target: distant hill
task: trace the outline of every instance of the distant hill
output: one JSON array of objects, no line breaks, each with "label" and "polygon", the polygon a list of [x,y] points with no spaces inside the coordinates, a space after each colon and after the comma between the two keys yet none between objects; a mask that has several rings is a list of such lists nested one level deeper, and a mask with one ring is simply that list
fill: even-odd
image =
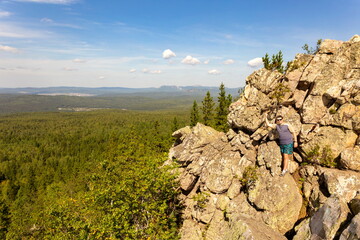
[{"label": "distant hill", "polygon": [[[89,88],[85,87],[57,87],[35,88],[0,88],[0,94],[19,94],[42,95],[66,95],[91,96],[131,94],[140,95],[147,93],[153,93],[151,94],[160,93],[170,93],[171,95],[175,94],[173,93],[181,95],[186,94],[193,95],[204,94],[208,91],[213,94],[217,94],[218,90],[218,87],[194,86],[162,86],[158,88],[134,88],[112,87]],[[240,88],[226,88],[227,93],[233,94],[233,96],[237,95]]]},{"label": "distant hill", "polygon": [[[159,110],[190,109],[194,100],[200,102],[209,90],[215,101],[219,91],[217,87],[185,86],[186,87],[170,86],[163,86],[159,88],[122,88],[118,87],[102,88],[61,87],[39,88],[0,88],[0,114],[24,112],[72,111],[88,111],[100,109],[146,110],[150,111]],[[239,94],[239,88],[227,88],[226,92],[236,98]]]}]

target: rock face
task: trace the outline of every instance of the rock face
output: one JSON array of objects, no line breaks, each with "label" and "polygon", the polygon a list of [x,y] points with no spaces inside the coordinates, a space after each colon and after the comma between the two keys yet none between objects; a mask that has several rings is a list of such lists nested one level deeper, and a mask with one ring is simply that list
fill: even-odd
[{"label": "rock face", "polygon": [[[318,52],[314,55],[298,54],[285,74],[264,69],[257,70],[247,78],[245,89],[238,100],[229,107],[228,122],[230,129],[226,134],[199,123],[193,128],[187,127],[177,130],[173,135],[177,140],[170,150],[168,164],[174,162],[180,165],[178,169],[180,186],[182,193],[179,197],[184,206],[183,215],[184,221],[181,230],[181,240],[210,239],[218,240],[237,239],[287,239],[285,235],[295,240],[312,239],[359,239],[360,147],[360,36],[356,35],[347,42],[332,40],[323,41]],[[297,135],[299,145],[289,163],[290,173],[280,177],[282,160],[276,134],[264,125],[265,115],[271,123],[277,115],[283,115],[285,122],[291,124]]]}]

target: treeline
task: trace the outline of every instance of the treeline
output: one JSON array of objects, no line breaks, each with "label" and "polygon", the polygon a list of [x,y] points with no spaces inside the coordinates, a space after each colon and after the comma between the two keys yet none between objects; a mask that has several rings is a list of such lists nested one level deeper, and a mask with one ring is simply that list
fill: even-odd
[{"label": "treeline", "polygon": [[[190,119],[190,126],[195,126],[199,122],[211,127],[219,131],[225,132],[229,130],[229,127],[227,123],[227,116],[229,112],[229,105],[233,102],[233,98],[231,94],[226,95],[225,87],[223,83],[221,83],[216,103],[208,90],[203,100],[201,101],[202,105],[200,107],[195,99],[191,108]],[[241,93],[242,89],[240,89],[239,94]]]},{"label": "treeline", "polygon": [[81,113],[43,113],[23,114],[4,116],[0,118],[0,239],[177,239],[179,222],[179,207],[176,200],[177,186],[173,176],[161,166],[166,159],[168,150],[173,142],[171,135],[172,131],[188,124],[188,112],[152,112],[104,111]]}]

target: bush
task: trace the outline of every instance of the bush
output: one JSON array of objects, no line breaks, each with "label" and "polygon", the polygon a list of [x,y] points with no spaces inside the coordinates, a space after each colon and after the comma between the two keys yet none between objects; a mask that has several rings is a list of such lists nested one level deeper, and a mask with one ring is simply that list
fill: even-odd
[{"label": "bush", "polygon": [[240,181],[242,185],[243,186],[248,189],[252,187],[258,179],[257,168],[254,166],[249,166],[244,169],[242,180],[241,178]]},{"label": "bush", "polygon": [[196,210],[198,210],[203,211],[205,208],[209,200],[208,198],[209,194],[210,193],[204,192],[200,192],[196,194],[193,198],[194,201],[196,201],[196,205],[194,206]]},{"label": "bush", "polygon": [[320,164],[321,166],[334,168],[335,167],[337,166],[337,162],[336,164],[334,153],[332,151],[330,146],[328,145],[327,145],[322,148],[317,144],[310,150],[310,151],[306,153],[306,161],[313,163]]},{"label": "bush", "polygon": [[282,83],[278,83],[273,91],[272,91],[270,95],[269,94],[270,99],[274,99],[278,102],[276,103],[281,103],[283,101],[283,97],[284,99],[286,93],[290,92],[290,90],[287,86]]}]

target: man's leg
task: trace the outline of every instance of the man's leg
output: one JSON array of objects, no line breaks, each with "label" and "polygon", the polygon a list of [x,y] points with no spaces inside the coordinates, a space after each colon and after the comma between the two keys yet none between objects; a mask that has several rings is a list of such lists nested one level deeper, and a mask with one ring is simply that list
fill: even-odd
[{"label": "man's leg", "polygon": [[283,170],[288,170],[288,166],[290,155],[288,154],[283,153],[282,156],[283,154]]}]

